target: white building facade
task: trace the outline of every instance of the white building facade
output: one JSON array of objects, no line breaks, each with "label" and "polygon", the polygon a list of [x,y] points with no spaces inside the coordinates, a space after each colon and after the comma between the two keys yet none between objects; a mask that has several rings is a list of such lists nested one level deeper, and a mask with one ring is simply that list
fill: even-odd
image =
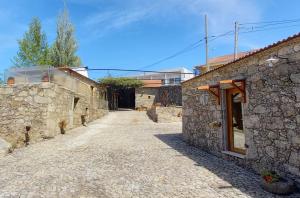
[{"label": "white building facade", "polygon": [[183,68],[179,68],[162,71],[159,71],[159,73],[144,73],[144,75],[133,76],[137,79],[144,80],[162,80],[162,85],[178,85],[183,82],[192,78],[195,76],[194,73],[186,68],[182,67]]}]

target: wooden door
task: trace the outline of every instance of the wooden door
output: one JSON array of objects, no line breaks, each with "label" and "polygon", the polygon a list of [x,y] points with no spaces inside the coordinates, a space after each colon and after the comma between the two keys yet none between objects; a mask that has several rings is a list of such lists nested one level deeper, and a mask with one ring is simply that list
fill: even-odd
[{"label": "wooden door", "polygon": [[242,154],[245,154],[245,136],[243,124],[243,111],[242,107],[243,99],[242,94],[238,89],[234,88],[232,89],[228,89],[226,93],[227,95],[227,115],[228,137],[228,147],[230,151]]}]

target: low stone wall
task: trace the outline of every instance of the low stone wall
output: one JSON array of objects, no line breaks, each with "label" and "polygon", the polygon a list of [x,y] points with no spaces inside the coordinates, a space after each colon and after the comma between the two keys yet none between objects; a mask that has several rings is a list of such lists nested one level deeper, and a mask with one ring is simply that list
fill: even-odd
[{"label": "low stone wall", "polygon": [[25,135],[25,127],[30,126],[29,136],[30,138],[30,142],[36,142],[45,138],[49,138],[61,133],[59,125],[59,122],[64,121],[66,124],[66,130],[74,128],[82,125],[82,116],[84,116],[87,123],[104,115],[108,112],[107,107],[107,102],[101,96],[101,89],[97,88],[90,89],[88,85],[82,88],[87,94],[83,94],[79,89],[75,92],[53,83],[38,83],[40,84],[17,85],[0,87],[0,138],[10,143],[14,147],[20,147],[24,145]]},{"label": "low stone wall", "polygon": [[154,106],[146,112],[150,119],[151,119],[155,122],[161,123],[176,122],[181,122],[182,116],[182,107],[159,107]]},{"label": "low stone wall", "polygon": [[182,89],[180,85],[175,85],[173,86],[166,86],[151,88],[148,87],[136,89],[136,95],[135,104],[136,108],[145,108],[149,109],[154,105],[158,103],[162,106],[181,106],[182,104]]},{"label": "low stone wall", "polygon": [[158,95],[158,89],[160,88],[149,88],[145,87],[147,88],[137,88],[135,92],[135,107],[138,108],[145,108],[150,109],[155,102],[156,104],[156,100]]}]

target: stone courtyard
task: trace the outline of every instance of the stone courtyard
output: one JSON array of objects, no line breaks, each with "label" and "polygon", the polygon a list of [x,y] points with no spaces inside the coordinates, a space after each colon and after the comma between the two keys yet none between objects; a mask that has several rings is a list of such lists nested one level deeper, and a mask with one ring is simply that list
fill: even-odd
[{"label": "stone courtyard", "polygon": [[[251,197],[265,198],[274,196],[260,189],[258,176],[233,164],[189,146],[182,141],[181,132],[181,123],[154,123],[146,116],[145,112],[128,111],[111,112],[103,118],[93,122],[87,126],[68,131],[66,135],[59,135],[52,139],[34,144],[27,147],[15,150],[12,154],[0,159],[0,197],[153,197],[157,198],[162,197]],[[300,197],[299,193],[289,197]]]}]

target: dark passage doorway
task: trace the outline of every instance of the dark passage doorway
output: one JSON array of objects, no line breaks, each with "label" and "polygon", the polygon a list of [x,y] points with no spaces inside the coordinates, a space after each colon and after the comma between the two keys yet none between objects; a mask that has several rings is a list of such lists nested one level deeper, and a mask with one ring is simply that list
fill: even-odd
[{"label": "dark passage doorway", "polygon": [[120,108],[124,108],[135,109],[135,88],[123,88],[118,90],[118,107]]}]

